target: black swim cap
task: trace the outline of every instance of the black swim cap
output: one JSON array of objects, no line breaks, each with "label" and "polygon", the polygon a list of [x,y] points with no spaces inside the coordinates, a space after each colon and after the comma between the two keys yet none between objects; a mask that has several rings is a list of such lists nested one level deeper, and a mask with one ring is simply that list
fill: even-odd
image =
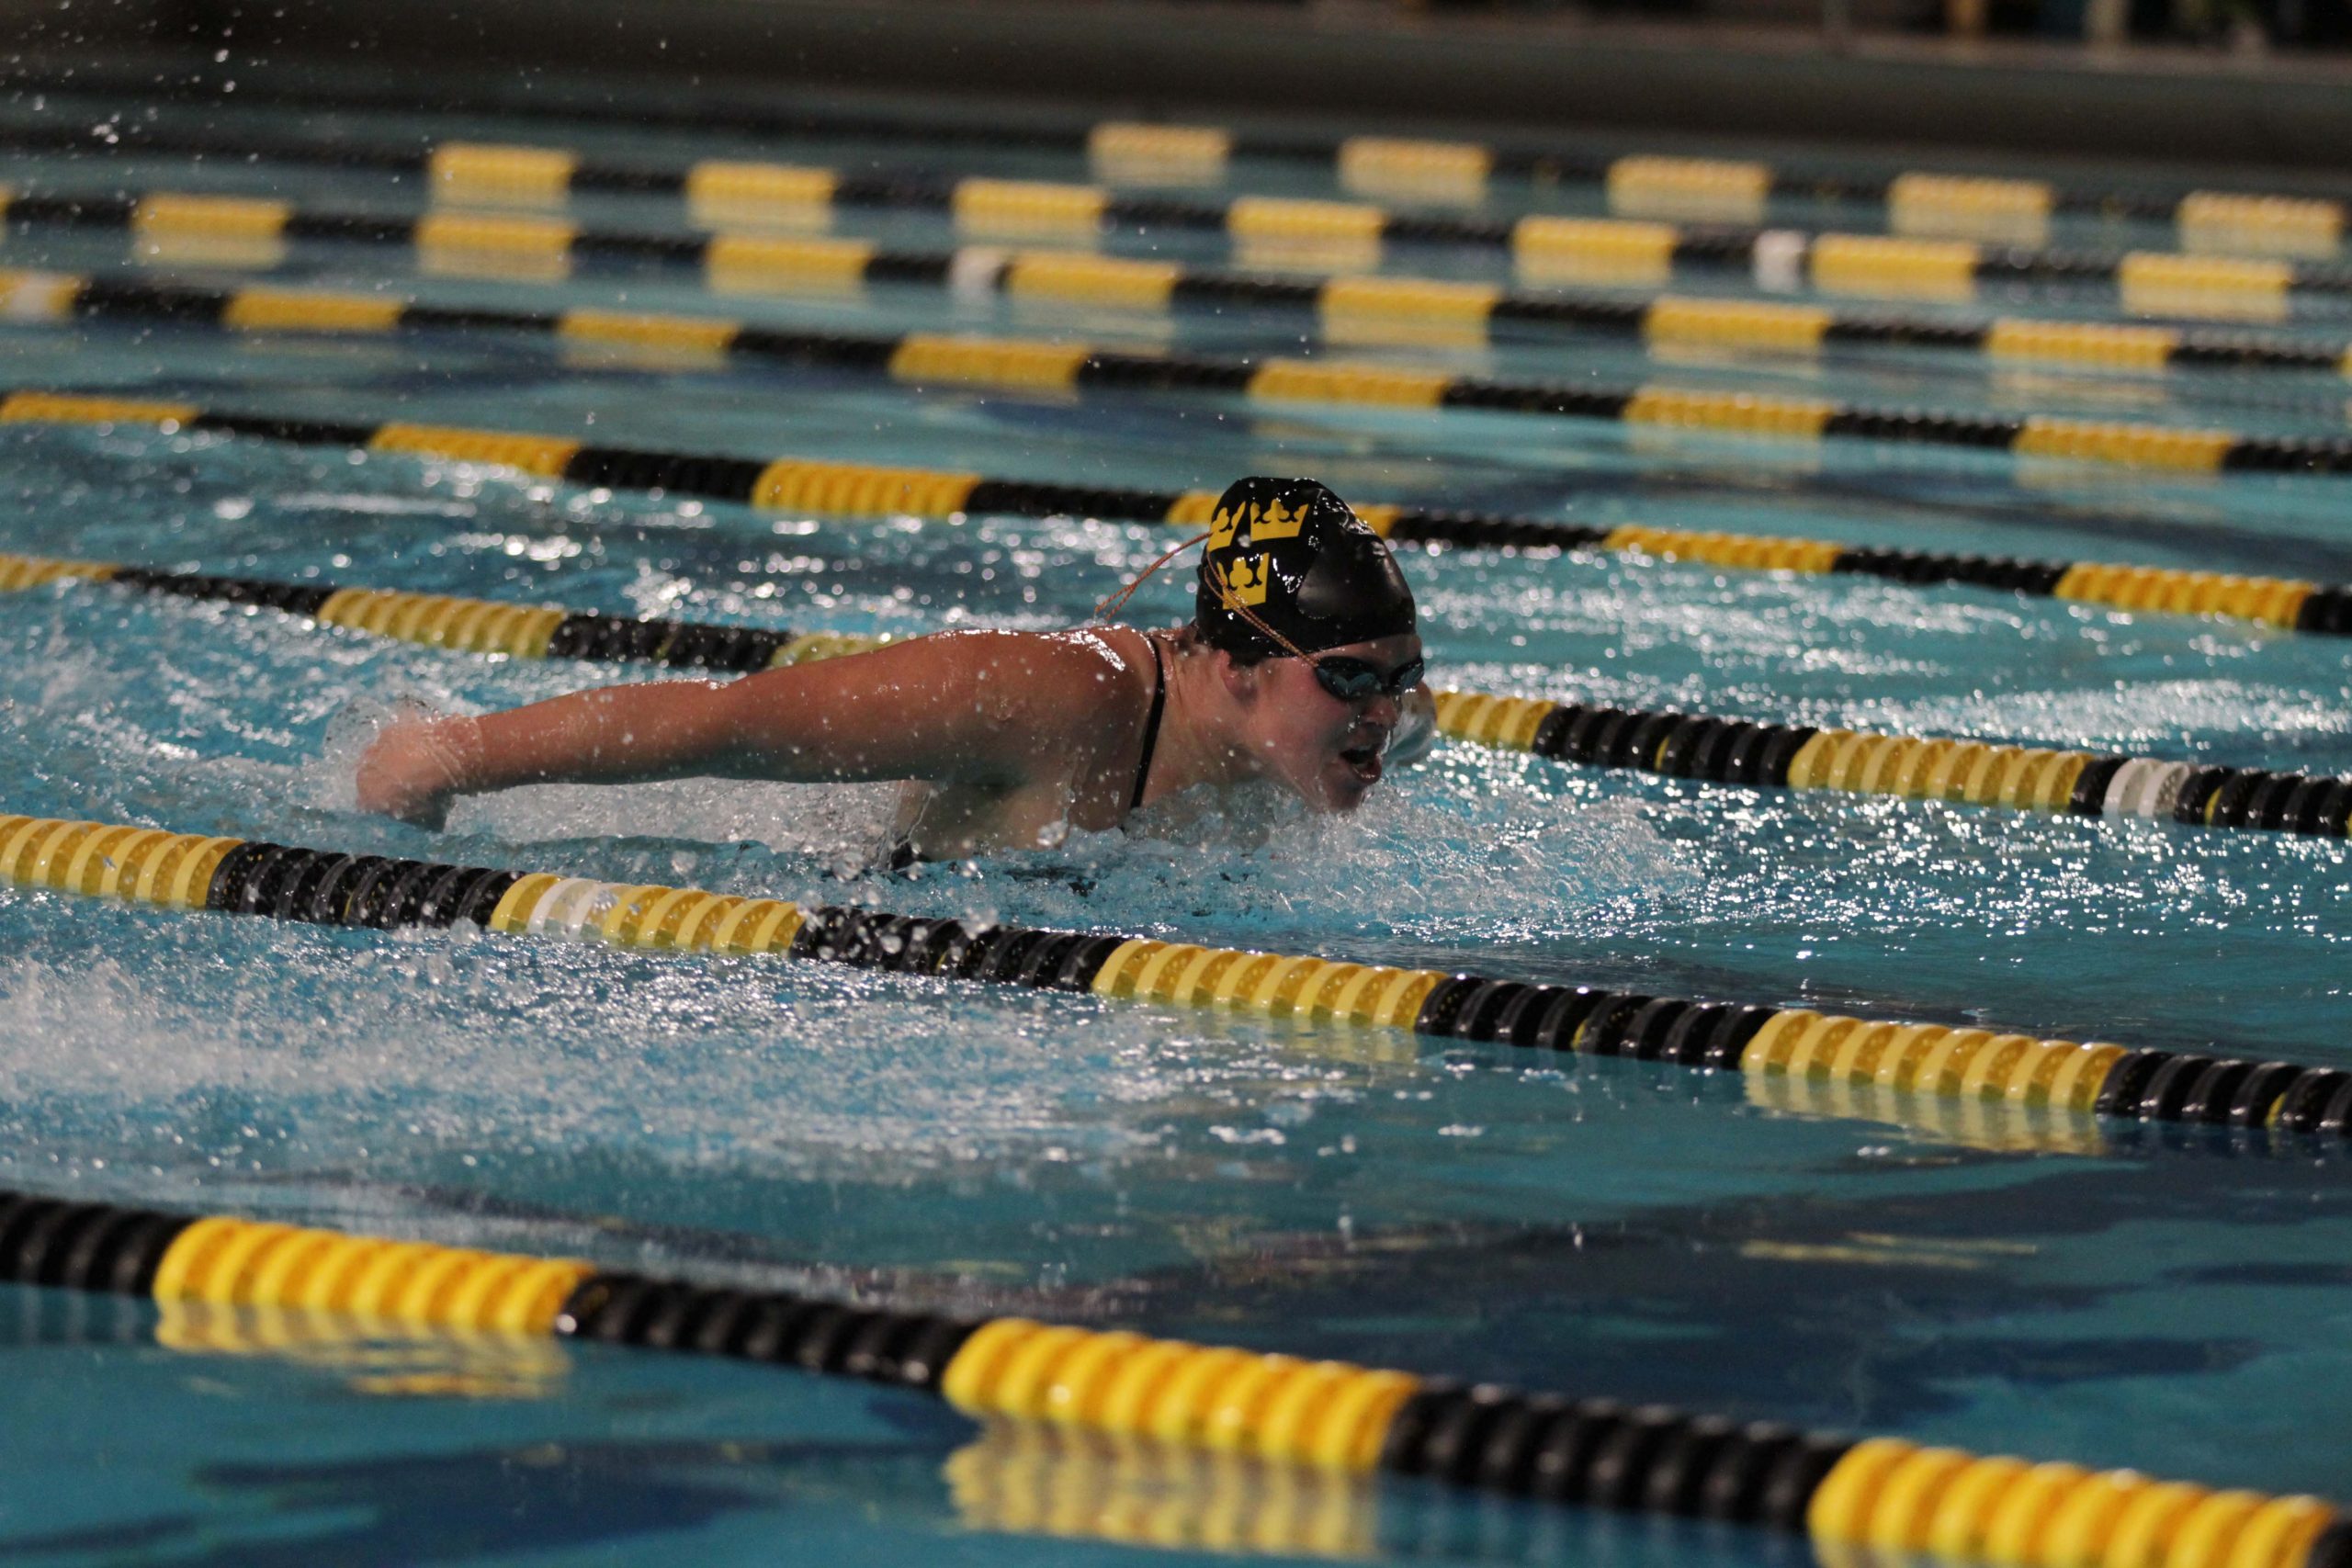
[{"label": "black swim cap", "polygon": [[1250,477],[1235,481],[1219,499],[1199,574],[1194,620],[1205,642],[1235,654],[1261,659],[1288,651],[1229,605],[1219,581],[1250,613],[1306,653],[1415,630],[1414,596],[1383,540],[1329,488],[1312,479]]}]

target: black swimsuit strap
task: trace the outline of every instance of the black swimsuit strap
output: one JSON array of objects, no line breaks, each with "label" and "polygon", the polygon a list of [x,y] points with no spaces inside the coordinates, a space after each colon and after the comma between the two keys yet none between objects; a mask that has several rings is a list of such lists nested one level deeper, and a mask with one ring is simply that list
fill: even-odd
[{"label": "black swimsuit strap", "polygon": [[1148,716],[1145,736],[1129,803],[1130,812],[1139,808],[1143,803],[1164,709],[1166,692],[1164,661],[1159,643],[1147,633],[1146,639],[1152,651],[1155,664],[1155,688]]}]

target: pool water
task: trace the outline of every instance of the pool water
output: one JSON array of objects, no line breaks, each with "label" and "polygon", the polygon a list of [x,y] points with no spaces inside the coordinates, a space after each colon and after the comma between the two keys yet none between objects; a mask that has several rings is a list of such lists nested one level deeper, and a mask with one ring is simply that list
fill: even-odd
[{"label": "pool water", "polygon": [[[304,1222],[989,1314],[1021,1314],[2289,1492],[2351,1493],[2352,1165],[2340,1149],[2083,1124],[2039,1149],[1754,1098],[1736,1077],[754,960],[657,955],[448,932],[364,933],[158,912],[0,891],[0,1186]],[[1154,807],[1129,832],[896,875],[875,870],[888,790],[707,784],[526,791],[464,804],[439,835],[355,811],[351,760],[398,711],[480,711],[653,671],[462,658],[256,612],[62,583],[1,597],[0,809],[879,908],[1202,941],[2352,1066],[2341,957],[2352,926],[2343,842],[1690,784],[1444,744],[1348,820],[1315,820],[1273,797]],[[1216,1554],[1753,1568],[1805,1553],[1763,1535],[1138,1455],[972,1425],[917,1395],[601,1348],[416,1337],[1,1292],[0,1551],[36,1562],[1069,1562]],[[106,322],[0,326],[7,385],[180,398],[219,409],[492,426],[741,456],[802,455],[1112,485],[1216,488],[1244,471],[1315,473],[1347,495],[1622,523],[2352,580],[2345,481],[2245,476],[2198,482],[1847,441],[1798,448],[1498,414],[1250,408],[1230,399],[918,393],[844,372],[632,366],[507,333],[282,340]],[[0,424],[0,549],[823,631],[1069,626],[1172,541],[1163,529],[1074,518],[859,525],[532,480],[467,465],[139,428]],[[1735,572],[1590,553],[1410,552],[1436,678],[1481,691],[2352,773],[2352,686],[2335,640],[1962,590]],[[1627,343],[1522,336],[1445,364],[1513,376],[1752,389],[1946,409],[2062,410],[2290,435],[2343,430],[2344,383],[2317,374],[2015,377],[1928,351],[1663,365]],[[548,284],[419,276],[403,251],[303,247],[280,279],[522,310],[612,303],[875,334],[951,327],[1246,355],[1299,352],[1298,323],[1239,311],[1138,322],[877,285],[850,302],[710,297],[691,276],[612,269]],[[407,209],[414,195],[366,172],[26,155],[5,176],[16,189],[265,189],[319,205]],[[121,239],[17,228],[0,265],[122,272]],[[956,243],[937,220],[843,213],[836,227],[930,250]],[[1387,270],[1499,276],[1493,258],[1396,250]],[[1074,161],[953,152],[961,167],[1080,178]],[[920,162],[910,149],[808,142],[763,156]],[[102,120],[122,104],[24,95],[6,112]],[[376,118],[385,135],[486,134],[495,120]],[[673,207],[609,198],[600,221],[676,230]],[[1174,572],[1134,601],[1153,623],[1186,613]],[[284,136],[298,118],[243,105],[210,118]],[[752,151],[741,139],[664,134],[682,157]],[[2019,308],[2077,317],[2112,306],[2044,292]],[[593,143],[533,119],[510,139]]]}]

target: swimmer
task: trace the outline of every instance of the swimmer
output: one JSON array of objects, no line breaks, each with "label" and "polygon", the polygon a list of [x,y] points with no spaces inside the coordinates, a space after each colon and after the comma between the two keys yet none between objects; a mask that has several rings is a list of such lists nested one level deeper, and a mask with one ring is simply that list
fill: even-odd
[{"label": "swimmer", "polygon": [[1193,622],[1158,632],[1101,623],[1064,633],[953,630],[852,656],[770,670],[728,682],[671,682],[608,686],[486,716],[405,723],[386,729],[358,761],[359,807],[437,828],[456,797],[534,784],[638,782],[698,776],[798,783],[904,780],[892,863],[1059,844],[1070,829],[1111,829],[1142,807],[1187,792],[1272,780],[1323,812],[1351,812],[1385,772],[1426,749],[1435,728],[1411,592],[1385,543],[1329,489],[1310,479],[1239,479],[1221,496],[1199,569]]}]

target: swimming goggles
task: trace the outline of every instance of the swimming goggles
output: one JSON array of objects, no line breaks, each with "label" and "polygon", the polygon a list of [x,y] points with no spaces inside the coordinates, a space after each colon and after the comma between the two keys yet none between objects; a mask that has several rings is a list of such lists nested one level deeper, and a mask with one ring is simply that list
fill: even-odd
[{"label": "swimming goggles", "polygon": [[1420,683],[1425,671],[1425,660],[1417,657],[1386,672],[1366,660],[1348,656],[1303,654],[1322,689],[1341,702],[1357,703],[1381,694],[1400,700]]}]

